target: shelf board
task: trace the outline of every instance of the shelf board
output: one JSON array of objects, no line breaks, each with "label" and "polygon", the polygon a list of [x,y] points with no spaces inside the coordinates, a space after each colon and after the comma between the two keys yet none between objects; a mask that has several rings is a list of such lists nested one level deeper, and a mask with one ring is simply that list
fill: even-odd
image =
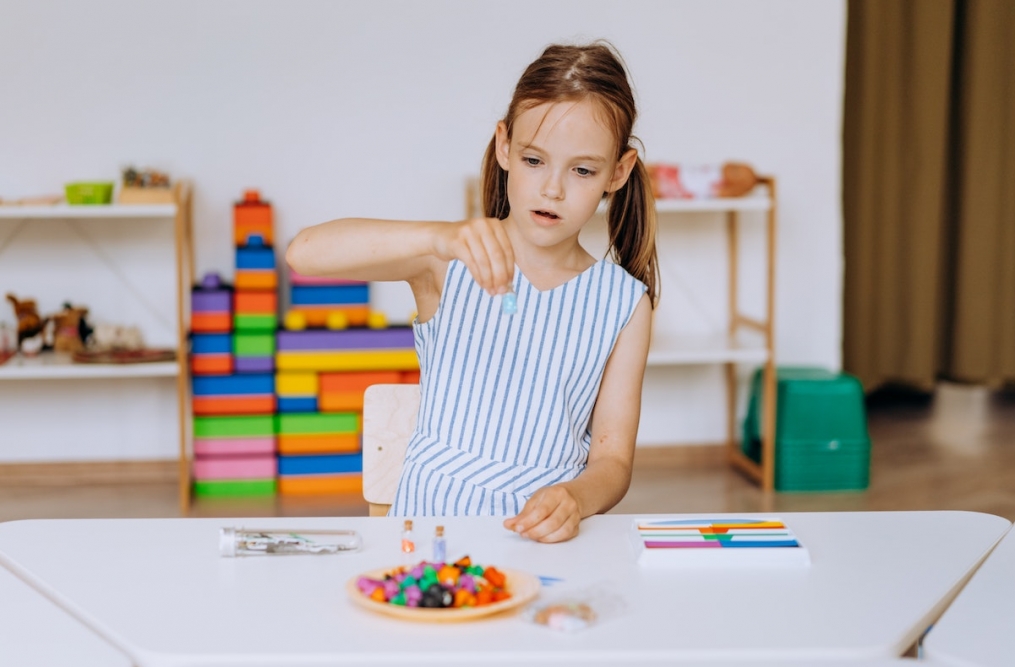
[{"label": "shelf board", "polygon": [[653,339],[648,358],[648,366],[666,366],[723,363],[751,363],[762,364],[768,360],[769,354],[760,338],[756,341],[739,338],[731,338],[726,335],[689,335],[655,334]]},{"label": "shelf board", "polygon": [[[701,199],[656,199],[656,211],[661,214],[674,213],[710,213],[735,211],[740,212],[761,212],[768,211],[772,205],[770,197],[762,192],[740,197]],[[607,205],[603,201],[598,208],[598,213],[604,213]]]},{"label": "shelf board", "polygon": [[0,380],[81,379],[124,378],[176,377],[181,370],[176,361],[165,362],[127,364],[104,364],[74,363],[69,354],[44,353],[30,358],[17,355],[0,365]]},{"label": "shelf board", "polygon": [[26,219],[30,218],[41,219],[126,218],[171,218],[176,216],[177,208],[176,204],[142,204],[74,205],[61,204],[57,205],[13,206],[0,206],[0,219]]}]

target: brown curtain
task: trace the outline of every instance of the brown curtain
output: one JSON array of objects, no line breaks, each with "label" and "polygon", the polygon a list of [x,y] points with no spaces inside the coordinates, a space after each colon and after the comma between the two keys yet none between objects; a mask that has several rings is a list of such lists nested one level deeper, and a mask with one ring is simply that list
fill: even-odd
[{"label": "brown curtain", "polygon": [[844,243],[845,249],[844,368],[860,377],[869,391],[889,382],[930,389],[939,377],[995,385],[1015,380],[1015,9],[1013,0],[850,0],[848,20],[844,133]]}]

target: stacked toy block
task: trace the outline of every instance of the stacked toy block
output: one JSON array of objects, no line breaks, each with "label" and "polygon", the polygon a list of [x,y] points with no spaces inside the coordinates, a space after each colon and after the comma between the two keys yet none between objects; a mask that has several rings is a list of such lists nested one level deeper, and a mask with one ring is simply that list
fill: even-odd
[{"label": "stacked toy block", "polygon": [[359,327],[368,325],[379,328],[384,326],[383,318],[378,322],[379,313],[372,316],[369,307],[369,292],[368,283],[306,276],[290,271],[290,309],[287,315],[286,328],[298,330],[309,327],[316,328],[343,329],[350,326]]},{"label": "stacked toy block", "polygon": [[201,284],[193,288],[191,300],[191,318],[192,340],[190,364],[193,376],[227,374],[233,372],[232,325],[232,292],[221,280],[217,274],[207,274]]},{"label": "stacked toy block", "polygon": [[[199,496],[230,496],[274,493],[276,489],[276,401],[274,367],[275,335],[278,320],[277,271],[274,257],[271,206],[261,200],[256,190],[250,190],[234,208],[235,288],[229,291],[220,285],[227,298],[215,293],[214,334],[198,330],[203,325],[195,314],[192,365],[194,372],[192,387],[195,422],[194,461],[195,494]],[[211,296],[199,289],[194,292],[194,312],[200,300],[212,301]],[[217,366],[201,356],[216,354]],[[229,364],[221,363],[228,356]]]},{"label": "stacked toy block", "polygon": [[[411,328],[345,328],[354,322],[383,327],[383,321],[369,312],[368,284],[314,279],[311,285],[305,277],[295,276],[291,279],[293,308],[285,317],[288,330],[278,331],[276,345],[276,389],[278,398],[279,492],[283,494],[325,494],[362,491],[361,435],[363,395],[368,386],[381,383],[418,382],[418,365]],[[349,317],[350,308],[363,308],[363,313]],[[306,328],[325,325],[328,329]]]}]

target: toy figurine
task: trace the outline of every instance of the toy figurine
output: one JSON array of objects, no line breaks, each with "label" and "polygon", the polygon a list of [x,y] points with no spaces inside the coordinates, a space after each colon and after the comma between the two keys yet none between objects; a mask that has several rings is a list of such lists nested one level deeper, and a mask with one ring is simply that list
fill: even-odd
[{"label": "toy figurine", "polygon": [[43,332],[47,320],[39,315],[35,300],[31,299],[19,300],[9,292],[5,297],[12,303],[17,321],[17,336],[18,348],[21,349],[23,341],[33,338]]},{"label": "toy figurine", "polygon": [[85,322],[85,317],[88,312],[87,308],[74,307],[69,303],[65,303],[62,311],[50,317],[56,324],[55,338],[53,344],[54,351],[60,352],[75,353],[83,350],[85,342],[82,338],[82,331],[90,332],[90,328]]}]

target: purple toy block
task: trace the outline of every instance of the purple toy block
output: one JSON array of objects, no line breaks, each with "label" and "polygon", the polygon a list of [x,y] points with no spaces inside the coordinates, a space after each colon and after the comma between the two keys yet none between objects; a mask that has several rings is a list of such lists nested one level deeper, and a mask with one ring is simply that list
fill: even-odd
[{"label": "purple toy block", "polygon": [[273,356],[261,357],[246,357],[236,356],[234,359],[234,369],[236,373],[256,373],[273,372],[275,368],[274,364],[275,360]]},{"label": "purple toy block", "polygon": [[415,345],[412,329],[407,327],[384,329],[351,329],[336,331],[310,330],[300,331],[278,331],[276,351],[308,351],[370,349],[414,349]]},{"label": "purple toy block", "polygon": [[231,307],[232,297],[231,292],[226,290],[204,291],[196,290],[192,292],[192,300],[191,302],[192,312],[231,312]]}]

